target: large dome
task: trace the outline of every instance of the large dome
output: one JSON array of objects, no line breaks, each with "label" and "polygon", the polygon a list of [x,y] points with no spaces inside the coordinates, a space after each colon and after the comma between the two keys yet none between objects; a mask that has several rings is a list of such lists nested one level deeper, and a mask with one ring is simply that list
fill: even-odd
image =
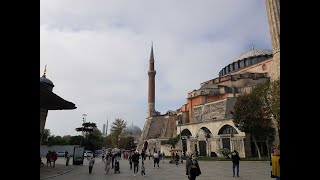
[{"label": "large dome", "polygon": [[133,125],[129,125],[131,126],[127,126],[123,131],[123,134],[130,135],[138,135],[142,133],[141,129],[137,126]]},{"label": "large dome", "polygon": [[272,50],[264,49],[254,49],[243,53],[239,55],[233,59],[233,62],[238,62],[236,61],[242,60],[248,58],[263,56],[268,56],[272,55]]},{"label": "large dome", "polygon": [[231,63],[230,63],[222,69],[219,73],[219,77],[233,73],[234,73],[246,67],[251,66],[255,64],[259,63],[273,56],[272,50],[264,49],[254,49],[254,47],[253,46],[252,50],[247,51],[237,56],[233,59]]}]

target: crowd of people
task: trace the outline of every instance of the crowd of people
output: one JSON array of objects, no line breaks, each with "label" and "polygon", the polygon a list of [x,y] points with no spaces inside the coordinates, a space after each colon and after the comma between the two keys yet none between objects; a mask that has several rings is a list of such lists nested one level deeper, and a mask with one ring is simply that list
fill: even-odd
[{"label": "crowd of people", "polygon": [[47,160],[46,164],[47,166],[50,165],[50,167],[55,167],[55,163],[58,157],[57,153],[54,151],[48,151],[48,153],[46,155],[46,160]]},{"label": "crowd of people", "polygon": [[[148,154],[144,151],[141,152],[141,154],[135,150],[130,151],[123,151],[122,156],[124,160],[128,160],[130,169],[131,171],[133,167],[133,175],[136,176],[139,172],[139,164],[141,158],[141,165],[140,167],[142,176],[146,176],[145,160],[148,157],[153,159],[153,168],[160,168],[159,163],[161,160],[164,163],[165,152],[155,151],[152,153],[148,152]],[[104,169],[106,172],[106,174],[109,174],[111,169],[114,169],[114,172],[120,172],[120,167],[119,160],[121,160],[121,152],[116,152],[106,151],[102,156],[102,160],[105,164]],[[197,176],[201,175],[200,167],[196,157],[196,154],[188,153],[186,161],[186,174],[189,180],[195,180]],[[272,166],[271,171],[271,178],[275,178],[276,180],[280,180],[280,148],[276,148],[272,150],[270,165]],[[233,177],[239,177],[239,168],[240,160],[239,153],[235,150],[231,153],[230,157],[232,161],[232,171]],[[47,161],[46,166],[55,167],[55,162],[58,157],[57,153],[54,151],[48,151],[46,157]],[[89,164],[89,173],[92,173],[93,166],[95,162],[95,156],[87,157]],[[170,163],[173,163],[173,159],[177,166],[180,158],[178,154],[173,152],[171,155]],[[69,158],[70,156],[66,150],[65,154],[66,164],[67,167],[69,164]],[[40,165],[44,165],[40,157]]]}]

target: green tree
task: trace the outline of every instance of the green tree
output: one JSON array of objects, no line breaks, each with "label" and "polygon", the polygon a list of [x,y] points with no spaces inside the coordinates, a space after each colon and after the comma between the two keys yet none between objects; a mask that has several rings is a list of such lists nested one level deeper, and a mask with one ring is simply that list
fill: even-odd
[{"label": "green tree", "polygon": [[165,143],[163,144],[170,144],[174,149],[176,145],[179,141],[180,139],[180,134],[175,137],[170,138],[166,141],[165,141],[161,144]]},{"label": "green tree", "polygon": [[104,147],[109,148],[114,147],[112,143],[112,137],[110,133],[109,135],[104,138]]},{"label": "green tree", "polygon": [[80,143],[81,135],[77,135],[79,136],[71,136],[70,139],[69,144],[72,145],[79,145]]},{"label": "green tree", "polygon": [[270,152],[272,145],[273,140],[274,142],[275,135],[274,137],[275,133],[275,129],[271,126],[264,127],[260,129],[262,130],[257,130],[257,134],[256,134],[259,139],[264,141],[265,142],[267,147],[268,157],[271,158],[270,156]]},{"label": "green tree", "polygon": [[262,130],[271,127],[271,120],[270,116],[271,114],[268,108],[264,104],[261,98],[263,92],[261,87],[263,87],[258,85],[257,88],[253,88],[251,93],[242,95],[237,98],[237,101],[234,107],[234,111],[233,115],[234,115],[233,121],[236,127],[243,132],[249,133],[252,139],[257,150],[259,159],[261,159],[261,155],[259,147],[257,143],[257,138],[259,138]]},{"label": "green tree", "polygon": [[134,141],[134,137],[130,136],[127,137],[121,137],[119,143],[119,148],[130,149],[131,149],[131,145],[133,145],[130,143]]},{"label": "green tree", "polygon": [[45,129],[43,130],[42,139],[42,143],[43,145],[47,145],[48,143],[48,139],[50,135],[51,137],[50,129]]},{"label": "green tree", "polygon": [[96,129],[94,130],[87,135],[85,148],[89,150],[94,151],[102,148],[103,147],[104,139],[102,136],[102,133],[98,130]]},{"label": "green tree", "polygon": [[267,96],[265,96],[266,102],[274,119],[276,120],[277,124],[276,124],[279,135],[279,141],[280,139],[280,79],[273,81],[270,84],[269,88],[267,92]]},{"label": "green tree", "polygon": [[86,146],[87,142],[87,136],[89,132],[93,132],[96,127],[97,127],[96,124],[97,123],[86,122],[82,124],[82,127],[79,127],[75,129],[78,132],[85,132],[85,136],[83,137],[84,136],[80,136],[81,138],[80,137],[80,142],[81,146]]},{"label": "green tree", "polygon": [[88,132],[92,132],[97,126],[96,127],[96,123],[86,122],[82,124],[82,127],[80,127],[76,128],[77,133],[78,132],[82,131],[80,132],[85,132],[87,134]]},{"label": "green tree", "polygon": [[48,144],[49,146],[56,145],[64,145],[64,142],[61,136],[55,136],[53,135],[49,137],[48,140]]},{"label": "green tree", "polygon": [[[265,83],[258,85],[254,90],[258,95],[264,106],[267,108],[267,112],[271,114],[271,116],[275,121],[275,127],[276,127],[279,134],[278,135],[280,134],[280,79],[273,81],[268,81]],[[279,139],[280,141],[280,137],[279,135]]]},{"label": "green tree", "polygon": [[114,144],[117,147],[119,147],[119,139],[120,135],[122,132],[125,127],[126,129],[126,122],[123,120],[118,118],[112,123],[111,128],[111,134],[113,146]]}]

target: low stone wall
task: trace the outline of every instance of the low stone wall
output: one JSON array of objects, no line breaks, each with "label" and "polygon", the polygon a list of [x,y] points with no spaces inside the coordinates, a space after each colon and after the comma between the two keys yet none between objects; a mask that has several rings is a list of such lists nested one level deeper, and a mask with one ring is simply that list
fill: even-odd
[{"label": "low stone wall", "polygon": [[41,145],[40,148],[40,155],[43,156],[41,157],[46,156],[46,155],[49,150],[52,151],[59,152],[63,152],[68,151],[69,155],[73,155],[74,149],[74,147],[80,147],[77,145],[52,145],[54,146]]}]

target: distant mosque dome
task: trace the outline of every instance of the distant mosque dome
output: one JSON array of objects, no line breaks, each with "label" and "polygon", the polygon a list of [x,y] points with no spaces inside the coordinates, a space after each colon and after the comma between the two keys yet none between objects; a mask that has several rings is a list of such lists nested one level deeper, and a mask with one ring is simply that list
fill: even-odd
[{"label": "distant mosque dome", "polygon": [[252,49],[241,54],[237,56],[233,59],[231,63],[224,67],[219,73],[219,77],[234,73],[241,69],[246,67],[251,66],[267,59],[271,58],[273,55],[273,54],[272,50],[264,49],[254,49],[254,47],[252,47]]},{"label": "distant mosque dome", "polygon": [[136,135],[140,136],[142,133],[142,131],[138,126],[132,125],[128,126],[123,130],[123,135],[128,136],[132,136]]},{"label": "distant mosque dome", "polygon": [[139,138],[141,136],[142,132],[140,128],[139,127],[132,124],[132,125],[126,127],[122,132],[122,136],[132,136],[136,138]]}]

